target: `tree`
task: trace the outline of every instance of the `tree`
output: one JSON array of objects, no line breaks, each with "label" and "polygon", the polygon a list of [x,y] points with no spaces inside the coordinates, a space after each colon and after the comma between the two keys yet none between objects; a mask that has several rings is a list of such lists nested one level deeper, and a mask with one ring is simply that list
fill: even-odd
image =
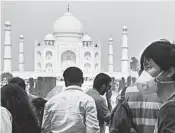
[{"label": "tree", "polygon": [[6,72],[7,73],[3,73],[2,72],[1,77],[2,86],[8,83],[13,77],[14,76],[10,73]]},{"label": "tree", "polygon": [[132,71],[138,71],[139,69],[139,62],[137,58],[135,57],[131,57],[130,67]]},{"label": "tree", "polygon": [[1,76],[1,82],[5,77],[8,81],[13,78],[13,75],[11,73],[5,72],[7,73],[2,73]]}]

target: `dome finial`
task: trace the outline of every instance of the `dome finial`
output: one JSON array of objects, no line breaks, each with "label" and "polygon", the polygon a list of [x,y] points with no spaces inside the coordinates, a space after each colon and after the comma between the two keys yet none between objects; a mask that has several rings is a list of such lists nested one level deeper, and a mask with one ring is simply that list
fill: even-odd
[{"label": "dome finial", "polygon": [[70,3],[68,3],[67,13],[68,12],[70,11]]}]

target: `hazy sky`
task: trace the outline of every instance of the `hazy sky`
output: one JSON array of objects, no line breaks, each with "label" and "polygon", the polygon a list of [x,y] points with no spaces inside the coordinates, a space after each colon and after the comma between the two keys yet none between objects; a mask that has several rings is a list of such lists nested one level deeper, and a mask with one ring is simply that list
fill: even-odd
[{"label": "hazy sky", "polygon": [[[114,40],[114,63],[116,71],[120,70],[121,64],[122,28],[123,25],[127,25],[128,29],[128,35],[129,57],[138,56],[145,46],[147,46],[151,41],[162,38],[166,38],[171,40],[175,40],[175,2],[172,1],[170,2],[163,1],[161,2],[112,2],[71,2],[70,10],[82,23],[86,32],[91,36],[93,40],[100,40],[102,47],[102,69],[107,71],[108,61],[108,40],[109,36],[112,36]],[[5,44],[4,43],[4,22],[8,20],[12,25],[11,39],[12,43],[12,69],[17,71],[18,65],[19,37],[21,33],[24,35],[25,40],[24,44],[25,62],[25,71],[34,70],[34,44],[35,40],[43,41],[45,35],[52,31],[53,31],[53,23],[67,11],[67,2],[51,2],[47,1],[43,2],[20,2],[2,2],[2,14],[1,31],[2,39],[1,45]],[[3,46],[2,48],[2,58],[3,56]]]}]

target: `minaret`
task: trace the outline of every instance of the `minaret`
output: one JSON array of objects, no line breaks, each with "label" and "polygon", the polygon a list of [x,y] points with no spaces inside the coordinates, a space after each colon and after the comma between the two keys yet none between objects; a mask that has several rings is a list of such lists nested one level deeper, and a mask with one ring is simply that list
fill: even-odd
[{"label": "minaret", "polygon": [[70,11],[70,3],[68,3],[67,13],[68,12]]},{"label": "minaret", "polygon": [[123,26],[122,41],[123,45],[122,43],[122,52],[121,67],[121,72],[124,73],[129,73],[129,66],[128,51],[128,47],[127,42],[128,38],[127,40],[127,33],[128,35],[127,30],[128,32],[127,26]]},{"label": "minaret", "polygon": [[4,59],[3,57],[4,61],[4,69],[3,67],[4,71],[5,72],[12,72],[12,64],[11,49],[11,25],[9,21],[6,21],[5,24],[5,37],[4,52]]},{"label": "minaret", "polygon": [[109,47],[108,60],[108,69],[109,73],[112,73],[113,71],[113,40],[111,36],[108,40],[109,41],[109,45],[108,43]]},{"label": "minaret", "polygon": [[24,71],[24,36],[22,35],[20,35],[19,40],[19,61],[18,68],[19,66],[19,71],[22,72]]}]

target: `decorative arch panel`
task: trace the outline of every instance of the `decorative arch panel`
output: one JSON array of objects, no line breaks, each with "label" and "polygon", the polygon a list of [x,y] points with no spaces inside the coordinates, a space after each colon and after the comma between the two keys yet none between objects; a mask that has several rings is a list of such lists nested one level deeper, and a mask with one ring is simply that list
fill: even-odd
[{"label": "decorative arch panel", "polygon": [[77,65],[76,64],[76,55],[73,51],[69,50],[68,50],[64,52],[63,52],[61,56],[61,69],[64,70],[69,67]]},{"label": "decorative arch panel", "polygon": [[85,60],[91,60],[91,56],[90,52],[85,52],[84,55]]}]

